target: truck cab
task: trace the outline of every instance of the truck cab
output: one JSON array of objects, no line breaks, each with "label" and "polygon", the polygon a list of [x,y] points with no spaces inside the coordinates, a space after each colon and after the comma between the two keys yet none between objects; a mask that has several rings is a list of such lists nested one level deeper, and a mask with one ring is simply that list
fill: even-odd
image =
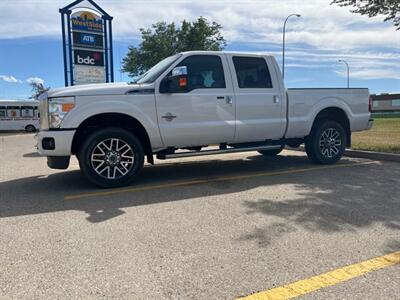
[{"label": "truck cab", "polygon": [[[286,104],[284,100],[285,92],[278,78],[280,78],[275,60],[271,57],[249,56],[251,55],[242,56],[229,53],[215,53],[186,53],[184,58],[175,67],[184,67],[187,79],[186,86],[179,86],[179,81],[169,80],[171,73],[155,82],[155,95],[158,114],[158,122],[164,145],[170,147],[178,147],[227,143],[238,143],[282,138],[285,128],[285,114]],[[176,117],[172,120],[165,117],[169,114]]]},{"label": "truck cab", "polygon": [[368,89],[302,89],[286,90],[278,65],[273,56],[261,54],[205,51],[192,51],[177,54],[163,60],[132,83],[86,85],[52,90],[40,97],[41,119],[41,130],[38,135],[38,147],[40,154],[48,156],[48,166],[54,168],[68,168],[70,155],[76,155],[85,176],[96,185],[103,187],[125,186],[139,176],[146,156],[149,163],[154,163],[154,156],[161,159],[200,155],[221,154],[242,151],[257,151],[266,156],[278,154],[286,144],[296,148],[304,143],[309,158],[316,163],[334,163],[340,159],[345,149],[351,142],[351,132],[371,128]]}]

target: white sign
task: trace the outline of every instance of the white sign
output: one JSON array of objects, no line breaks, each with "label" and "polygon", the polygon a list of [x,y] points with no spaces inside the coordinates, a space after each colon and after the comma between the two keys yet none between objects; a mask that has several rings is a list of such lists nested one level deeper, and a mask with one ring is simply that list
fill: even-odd
[{"label": "white sign", "polygon": [[106,76],[104,67],[90,66],[79,65],[75,65],[74,68],[74,84],[77,85],[83,84],[102,83],[106,82]]}]

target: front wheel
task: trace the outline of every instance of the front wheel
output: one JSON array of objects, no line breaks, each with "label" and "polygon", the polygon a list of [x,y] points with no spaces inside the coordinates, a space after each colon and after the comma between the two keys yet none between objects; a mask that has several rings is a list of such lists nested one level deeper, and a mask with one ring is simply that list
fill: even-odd
[{"label": "front wheel", "polygon": [[131,183],[139,175],[144,163],[144,151],[140,142],[135,135],[128,131],[120,128],[105,128],[94,132],[84,142],[78,155],[79,162],[81,170],[90,182],[100,187],[107,188],[125,186]]},{"label": "front wheel", "polygon": [[338,123],[334,121],[324,120],[326,121],[320,121],[312,130],[310,134],[305,141],[305,146],[306,152],[310,160],[316,163],[321,164],[332,164],[337,162],[342,157],[345,150],[346,144],[346,135],[345,131],[342,126]]}]

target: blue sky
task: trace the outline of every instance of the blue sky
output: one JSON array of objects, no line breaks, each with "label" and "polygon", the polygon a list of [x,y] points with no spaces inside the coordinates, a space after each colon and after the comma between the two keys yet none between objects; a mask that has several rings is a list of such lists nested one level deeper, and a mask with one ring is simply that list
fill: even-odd
[{"label": "blue sky", "polygon": [[[276,1],[222,1],[169,1],[97,0],[97,2],[113,16],[115,81],[129,81],[127,75],[120,72],[120,60],[126,55],[129,45],[137,45],[140,41],[139,27],[148,27],[153,23],[163,20],[179,22],[184,19],[193,20],[201,15],[224,26],[223,34],[227,41],[227,50],[266,52],[274,55],[281,62],[281,33],[283,20],[290,13],[301,13],[302,17],[289,20],[288,25],[285,79],[287,87],[346,87],[346,70],[344,64],[339,63],[337,59],[344,59],[349,62],[351,70],[351,87],[369,87],[372,93],[400,92],[400,31],[396,32],[391,23],[383,23],[382,18],[369,18],[352,14],[345,8],[340,8],[329,5],[330,1],[321,0],[285,1],[284,5]],[[46,86],[57,87],[64,85],[60,21],[58,8],[67,5],[69,1],[43,0],[1,0],[0,8],[0,98],[22,99],[30,96],[29,80],[43,80]],[[45,11],[47,14],[24,14],[28,11]]]}]

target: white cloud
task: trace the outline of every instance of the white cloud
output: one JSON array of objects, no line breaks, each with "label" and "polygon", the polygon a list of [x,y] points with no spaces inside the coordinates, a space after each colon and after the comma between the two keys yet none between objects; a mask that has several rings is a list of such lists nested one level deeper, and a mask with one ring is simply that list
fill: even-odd
[{"label": "white cloud", "polygon": [[[350,76],[353,78],[361,79],[365,80],[380,79],[393,79],[400,80],[400,73],[392,70],[384,69],[378,69],[374,68],[376,69],[365,69],[353,71],[350,72]],[[335,71],[338,75],[342,77],[346,77],[347,73],[344,71]]]},{"label": "white cloud", "polygon": [[[277,52],[272,52],[279,60],[281,56],[282,30],[283,22],[286,16],[292,13],[302,14],[301,18],[291,18],[287,24],[287,42],[288,50],[286,54],[288,68],[331,68],[340,76],[344,76],[344,66],[338,63],[337,59],[345,59],[349,61],[353,78],[397,78],[400,73],[400,32],[395,30],[391,22],[383,23],[383,17],[370,18],[351,13],[349,7],[340,7],[330,4],[331,0],[287,0],[283,1],[269,0],[201,0],[196,1],[186,0],[172,0],[168,1],[156,0],[99,0],[98,4],[114,17],[113,24],[113,35],[115,40],[132,42],[140,38],[139,28],[146,28],[159,21],[179,22],[184,19],[193,20],[201,16],[223,25],[223,34],[229,44],[236,43],[261,50],[277,48]],[[61,27],[58,9],[72,1],[60,0],[32,0],[26,1],[0,0],[0,18],[2,22],[0,29],[0,38],[16,38],[42,36],[61,39]],[[27,14],[26,11],[46,11],[42,14]]]},{"label": "white cloud", "polygon": [[25,81],[30,84],[32,83],[43,84],[44,84],[44,80],[42,78],[36,77],[30,77]]},{"label": "white cloud", "polygon": [[[298,50],[289,48],[286,52],[286,68],[319,69],[332,69],[338,76],[347,77],[346,67],[337,60],[344,59],[349,63],[351,76],[352,78],[364,80],[377,79],[391,79],[400,80],[400,53],[392,52],[370,51],[347,51],[339,52],[335,50],[321,50],[313,48]],[[280,61],[280,51],[274,51],[269,53],[276,56]],[[399,80],[398,89],[400,86]]]},{"label": "white cloud", "polygon": [[0,79],[6,82],[11,83],[22,83],[22,81],[17,79],[13,76],[9,75],[0,75]]},{"label": "white cloud", "polygon": [[[287,0],[283,1],[267,0],[262,1],[258,0],[213,0],[194,1],[184,0],[162,1],[102,0],[99,4],[114,17],[113,26],[115,39],[131,41],[140,37],[139,27],[147,27],[156,22],[164,20],[168,22],[178,22],[184,19],[193,20],[201,15],[224,26],[223,33],[228,42],[244,42],[281,43],[283,21],[287,15],[294,12],[302,14],[301,18],[289,19],[287,39],[288,43],[303,43],[320,48],[346,49],[363,47],[382,46],[400,49],[400,37],[390,22],[384,24],[382,17],[370,18],[351,13],[349,8],[342,8],[335,5],[330,5],[331,0]],[[60,38],[60,18],[58,9],[67,3],[63,0],[40,0],[20,1],[2,0],[0,4],[0,18],[2,22],[0,29],[0,38],[12,38],[32,36],[48,36]],[[46,11],[46,14],[26,14],[25,11]]]}]

